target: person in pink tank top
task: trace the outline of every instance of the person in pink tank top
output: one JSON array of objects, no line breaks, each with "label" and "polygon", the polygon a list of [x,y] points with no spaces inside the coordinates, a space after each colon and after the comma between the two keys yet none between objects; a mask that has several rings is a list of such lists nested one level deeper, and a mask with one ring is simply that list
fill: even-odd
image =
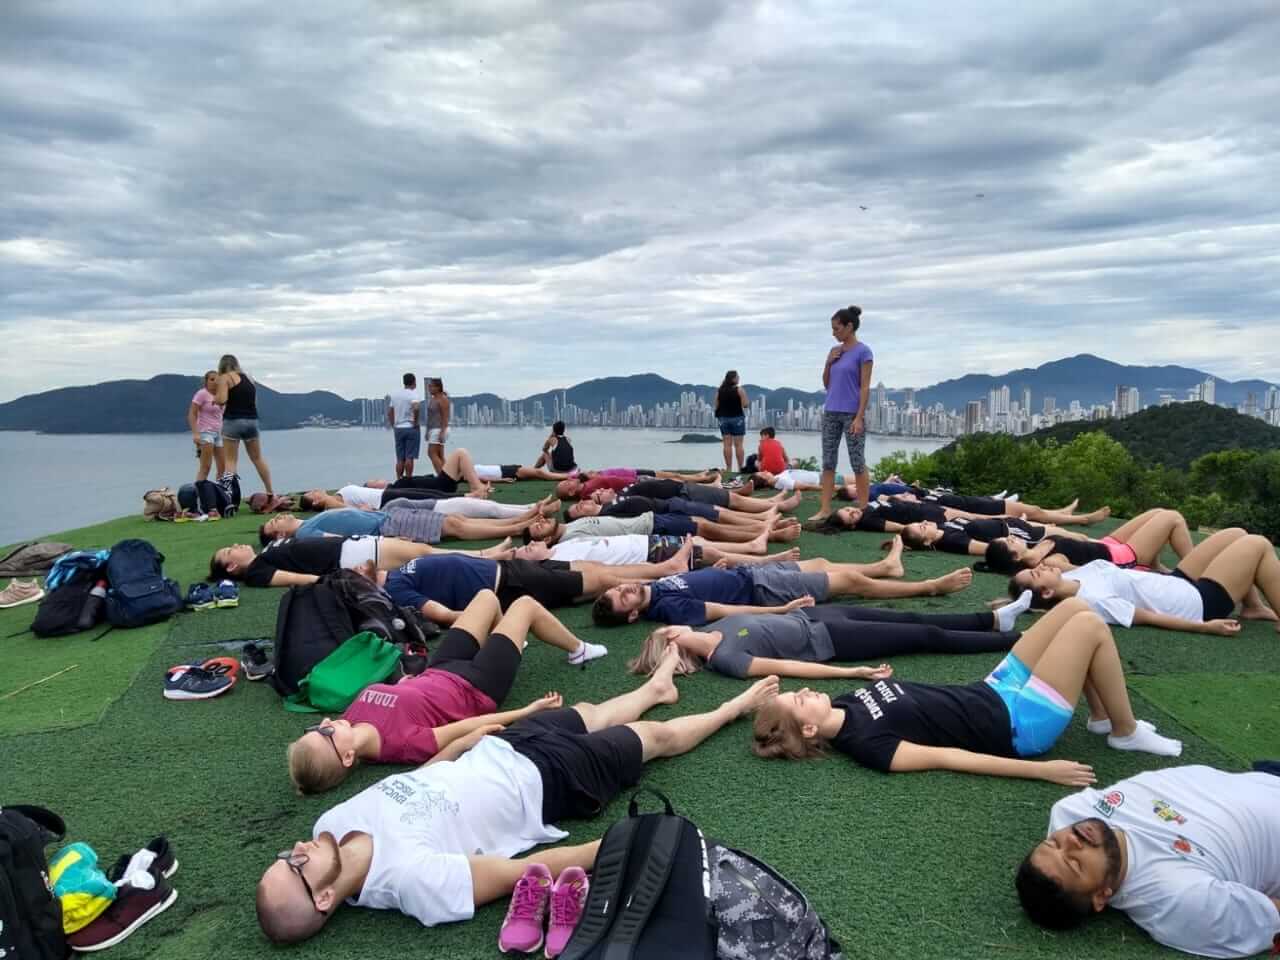
[{"label": "person in pink tank top", "polygon": [[202,387],[193,395],[187,418],[199,464],[195,480],[199,482],[207,479],[211,466],[216,462],[217,476],[221,477],[225,469],[225,458],[221,432],[224,408],[216,402],[217,372],[210,370],[204,376]]}]

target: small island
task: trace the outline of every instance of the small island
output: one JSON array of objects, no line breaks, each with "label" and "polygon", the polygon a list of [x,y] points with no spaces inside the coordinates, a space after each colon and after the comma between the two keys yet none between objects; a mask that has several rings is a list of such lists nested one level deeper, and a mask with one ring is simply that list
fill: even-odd
[{"label": "small island", "polygon": [[717,436],[704,434],[690,433],[685,433],[678,440],[666,441],[667,443],[690,444],[717,444],[721,443],[721,438]]}]

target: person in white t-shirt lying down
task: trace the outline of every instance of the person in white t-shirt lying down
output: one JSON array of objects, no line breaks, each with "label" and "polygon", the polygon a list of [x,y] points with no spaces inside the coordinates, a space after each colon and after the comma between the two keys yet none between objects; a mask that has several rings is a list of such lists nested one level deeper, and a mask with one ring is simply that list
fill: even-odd
[{"label": "person in white t-shirt lying down", "polygon": [[1069,572],[1047,565],[1017,573],[1010,581],[1010,594],[1020,597],[1015,602],[1044,609],[1067,597],[1080,597],[1108,622],[1125,626],[1148,626],[1221,635],[1236,635],[1242,627],[1231,615],[1241,603],[1240,619],[1277,621],[1276,609],[1280,609],[1280,560],[1273,545],[1265,538],[1234,527],[1213,533],[1181,559],[1172,573],[1164,574],[1121,568],[1101,559]]},{"label": "person in white t-shirt lying down", "polygon": [[1280,944],[1280,777],[1267,772],[1230,773],[1204,766],[1186,766],[1142,773],[1104,789],[1089,788],[1056,802],[1051,811],[1048,837],[1032,850],[1017,870],[1015,885],[1024,910],[1035,923],[1053,929],[1071,929],[1108,906],[1123,911],[1160,944],[1189,953],[1212,957],[1248,957]]},{"label": "person in white t-shirt lying down", "polygon": [[505,504],[480,497],[398,487],[382,487],[347,484],[331,494],[321,488],[308,491],[299,497],[299,510],[321,512],[329,510],[354,509],[376,511],[410,502],[433,505],[422,509],[433,509],[445,515],[456,515],[474,519],[512,519],[535,516],[540,513],[553,515],[559,511],[561,502],[553,496],[546,497],[536,503],[522,504]]},{"label": "person in white t-shirt lying down", "polygon": [[660,670],[637,690],[605,702],[542,711],[506,727],[481,727],[418,768],[391,775],[319,817],[310,837],[281,852],[263,875],[257,889],[257,916],[265,936],[277,943],[301,942],[319,931],[344,902],[369,908],[399,910],[428,926],[472,918],[476,907],[510,894],[528,863],[544,863],[554,875],[570,866],[591,869],[599,842],[549,849],[521,859],[512,859],[535,845],[563,840],[568,834],[553,825],[562,820],[594,817],[623,790],[638,782],[648,762],[686,752],[778,693],[776,677],[765,679],[711,711],[656,723],[639,719],[649,708],[678,701],[673,674],[680,652],[673,646]]},{"label": "person in white t-shirt lying down", "polygon": [[[612,566],[648,563],[660,563],[676,555],[684,545],[684,538],[672,535],[628,534],[572,538],[551,544],[544,540],[533,540],[526,530],[528,542],[512,551],[513,558],[535,561],[552,560],[565,562],[586,561]],[[799,549],[795,548],[763,556],[764,542],[739,544],[712,543],[697,536],[691,538],[693,546],[689,569],[719,565],[730,567],[738,565],[794,561],[801,559]]]}]

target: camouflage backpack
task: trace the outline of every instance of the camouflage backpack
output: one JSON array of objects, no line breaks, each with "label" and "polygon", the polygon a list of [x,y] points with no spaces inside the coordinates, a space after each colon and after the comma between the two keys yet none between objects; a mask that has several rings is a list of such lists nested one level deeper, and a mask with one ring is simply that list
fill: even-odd
[{"label": "camouflage backpack", "polygon": [[824,923],[802,892],[768,865],[746,853],[712,842],[708,851],[711,863],[713,904],[718,931],[717,960],[844,960],[840,946],[831,936]]}]

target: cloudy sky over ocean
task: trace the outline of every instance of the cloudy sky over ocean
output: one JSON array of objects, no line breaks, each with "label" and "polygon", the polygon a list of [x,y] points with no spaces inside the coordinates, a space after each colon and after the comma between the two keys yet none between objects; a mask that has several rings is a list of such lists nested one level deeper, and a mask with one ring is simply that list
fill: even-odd
[{"label": "cloudy sky over ocean", "polygon": [[6,0],[0,41],[0,331],[6,348],[0,400],[55,386],[205,369],[227,350],[272,387],[382,395],[405,369],[442,373],[452,392],[521,395],[597,376],[654,370],[679,381],[715,382],[729,365],[753,383],[816,388],[835,307],[862,304],[865,338],[877,352],[877,380],[917,387],[967,372],[997,372],[1085,351],[1128,363],[1184,363],[1230,378],[1280,378],[1280,9],[1273,0],[1069,0],[1045,5],[1000,0],[557,2],[527,0],[119,3]]}]

